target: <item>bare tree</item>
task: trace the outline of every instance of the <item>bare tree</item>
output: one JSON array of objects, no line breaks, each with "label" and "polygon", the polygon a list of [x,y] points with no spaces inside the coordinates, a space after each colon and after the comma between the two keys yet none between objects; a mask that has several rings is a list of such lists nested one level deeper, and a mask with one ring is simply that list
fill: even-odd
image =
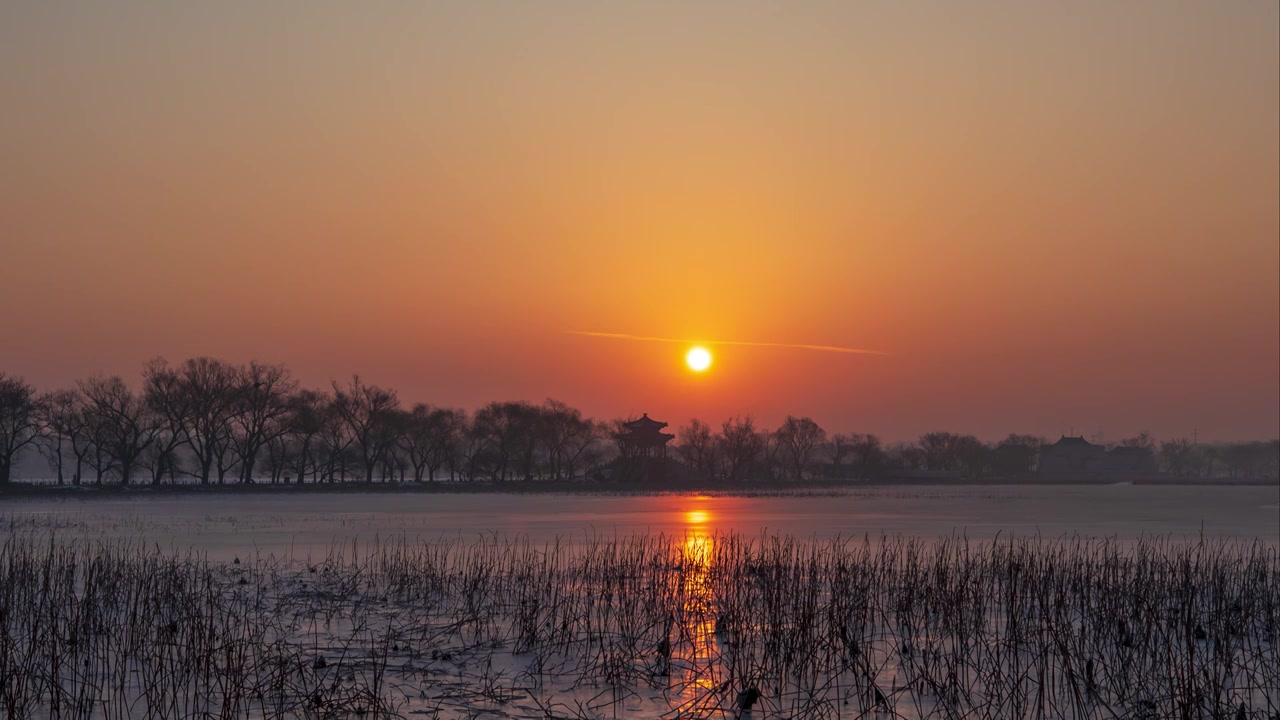
[{"label": "bare tree", "polygon": [[168,474],[171,482],[175,481],[178,471],[178,449],[185,443],[187,423],[190,419],[190,403],[192,396],[182,382],[176,369],[170,367],[163,358],[155,358],[145,366],[143,372],[145,400],[156,418],[158,428],[156,440],[149,450],[153,485],[159,485],[164,475]]},{"label": "bare tree", "polygon": [[[100,410],[86,398],[83,409],[86,461],[94,473],[94,484],[102,485],[113,465],[113,458],[108,450],[111,440],[111,417]],[[83,383],[77,385],[78,392]]]},{"label": "bare tree", "polygon": [[818,452],[826,441],[826,432],[815,421],[807,417],[799,418],[788,416],[774,434],[792,479],[796,481],[803,480]]},{"label": "bare tree", "polygon": [[919,445],[924,454],[927,469],[933,471],[948,471],[957,469],[958,465],[957,450],[957,436],[947,432],[933,432],[920,436]]},{"label": "bare tree", "polygon": [[1193,450],[1195,446],[1189,438],[1177,438],[1161,443],[1160,455],[1167,472],[1176,477],[1183,477],[1188,475],[1194,464]]},{"label": "bare tree", "polygon": [[[297,483],[302,485],[309,470],[315,474],[318,481],[320,474],[320,464],[317,451],[320,444],[318,439],[325,427],[334,417],[329,411],[329,397],[323,393],[304,389],[296,392],[286,399],[286,413],[281,420],[284,432],[280,438],[281,462],[291,466]],[[289,482],[286,476],[283,481]]]},{"label": "bare tree", "polygon": [[1010,434],[991,451],[990,458],[993,471],[1000,475],[1016,475],[1028,473],[1035,469],[1040,448],[1044,441],[1042,437],[1031,435]]},{"label": "bare tree", "polygon": [[472,429],[484,451],[483,455],[487,460],[488,475],[495,481],[506,481],[516,476],[527,480],[532,478],[535,447],[535,427],[536,409],[527,402],[492,402],[481,408],[476,414],[472,422]]},{"label": "bare tree", "polygon": [[931,432],[920,437],[920,447],[923,452],[926,468],[932,471],[959,471],[971,476],[980,476],[988,466],[987,447],[974,437],[947,432]]},{"label": "bare tree", "polygon": [[693,471],[705,479],[712,479],[716,477],[718,442],[709,425],[695,418],[678,432],[679,443],[677,447],[678,454]]},{"label": "bare tree", "polygon": [[241,472],[241,483],[252,483],[258,454],[267,443],[284,434],[287,430],[286,419],[290,411],[289,398],[298,387],[286,367],[279,365],[265,365],[252,362],[247,366],[239,369],[237,382],[232,394],[231,410],[232,446],[237,456]]},{"label": "bare tree", "polygon": [[351,446],[356,450],[365,472],[365,483],[372,483],[376,466],[395,439],[389,425],[400,403],[395,392],[361,382],[358,376],[353,376],[352,381],[345,388],[334,382],[334,398],[332,406],[352,440]]},{"label": "bare tree", "polygon": [[36,441],[41,431],[40,417],[35,388],[19,377],[9,376],[0,371],[0,486],[10,484],[12,477],[13,464],[20,452]]},{"label": "bare tree", "polygon": [[270,439],[262,448],[265,456],[265,468],[271,484],[288,483],[286,472],[291,466],[291,461],[289,437],[286,433],[282,433]]},{"label": "bare tree", "polygon": [[580,411],[556,400],[548,399],[542,406],[536,409],[538,414],[537,433],[546,455],[547,471],[553,479],[573,478],[577,461],[590,445],[600,437],[596,423],[584,418]]},{"label": "bare tree", "polygon": [[469,481],[478,480],[485,467],[487,455],[491,455],[489,434],[485,428],[472,417],[463,429],[459,439],[459,446],[454,465],[451,469],[454,475]]},{"label": "bare tree", "polygon": [[54,424],[52,407],[52,393],[44,393],[36,398],[36,408],[38,415],[39,432],[33,445],[56,474],[57,485],[61,486],[65,484],[65,466],[67,438],[60,424]]},{"label": "bare tree", "polygon": [[843,477],[843,466],[845,459],[849,457],[853,450],[853,435],[846,433],[836,433],[831,436],[827,446],[827,457],[832,466],[833,474],[837,477]]},{"label": "bare tree", "polygon": [[115,376],[107,378],[98,376],[82,382],[79,386],[98,421],[98,434],[96,442],[110,457],[113,466],[119,471],[122,485],[130,484],[133,472],[142,454],[154,441],[159,426],[142,396],[133,392],[121,378]]},{"label": "bare tree", "polygon": [[958,435],[955,440],[954,451],[957,465],[964,475],[971,478],[980,478],[986,474],[990,465],[990,449],[973,435]]},{"label": "bare tree", "polygon": [[[470,480],[573,480],[612,457],[637,466],[636,457],[620,457],[604,439],[626,435],[624,422],[598,423],[563,402],[491,402],[470,417],[463,411],[421,404],[402,412],[395,392],[353,380],[347,385],[333,384],[334,395],[301,389],[284,366],[253,363],[241,366],[202,356],[172,367],[159,358],[144,367],[142,392],[136,394],[119,378],[91,378],[73,389],[39,394],[21,379],[0,373],[0,485],[11,482],[18,453],[35,448],[47,461],[59,483],[82,483],[82,467],[91,467],[98,485],[118,474],[122,482],[140,481],[144,468],[154,485],[187,474],[219,483],[235,468],[242,483],[255,482],[255,473],[268,472],[272,482],[346,480],[352,467],[366,480],[429,482],[446,472],[449,478]],[[896,445],[887,452],[873,434],[828,434],[810,418],[789,416],[774,432],[760,431],[750,417],[727,419],[717,433],[696,418],[680,430],[675,452],[697,475],[738,483],[766,478],[799,481],[813,477],[825,460],[836,477],[874,478],[890,466],[959,473],[968,477],[1021,475],[1034,470],[1043,437],[1012,434],[989,447],[972,436],[939,431],[921,436],[918,445]],[[1164,470],[1176,476],[1274,478],[1280,475],[1280,441],[1202,445],[1180,437],[1159,444],[1146,432],[1120,441],[1119,445],[1154,450]]]},{"label": "bare tree", "polygon": [[899,443],[891,448],[893,463],[905,470],[923,470],[928,468],[928,462],[925,451],[920,447],[911,443]]},{"label": "bare tree", "polygon": [[432,409],[427,404],[417,403],[408,411],[396,410],[396,424],[402,427],[397,437],[398,450],[406,458],[413,473],[415,482],[423,482],[426,474],[426,457],[430,439],[429,420]]},{"label": "bare tree", "polygon": [[1256,442],[1230,443],[1221,447],[1219,455],[1227,470],[1228,476],[1232,478],[1269,478],[1274,479],[1280,476],[1280,441],[1273,440],[1269,442]]},{"label": "bare tree", "polygon": [[57,472],[59,485],[63,484],[66,465],[71,463],[71,480],[74,485],[80,485],[82,464],[89,447],[85,431],[84,398],[76,389],[63,389],[47,393],[41,399],[39,405],[42,416],[41,424],[43,428],[42,452]]},{"label": "bare tree", "polygon": [[785,478],[789,470],[789,462],[782,442],[777,433],[761,430],[760,434],[762,451],[756,466],[763,471],[763,479],[768,482],[776,482]]},{"label": "bare tree", "polygon": [[765,448],[765,437],[757,430],[751,417],[747,416],[740,418],[730,418],[723,423],[720,438],[720,453],[725,463],[726,475],[728,480],[735,483],[743,481],[753,464],[759,460]]},{"label": "bare tree", "polygon": [[419,403],[404,415],[406,430],[400,439],[402,449],[412,468],[415,482],[435,481],[437,472],[453,458],[465,417],[462,411],[443,408],[434,408],[428,405]]},{"label": "bare tree", "polygon": [[1156,442],[1149,433],[1145,431],[1134,437],[1122,439],[1118,444],[1122,447],[1132,447],[1144,449],[1154,453],[1157,449]]},{"label": "bare tree", "polygon": [[410,413],[398,407],[389,412],[384,421],[384,432],[389,439],[382,447],[377,463],[381,471],[380,478],[382,482],[402,482],[407,476],[407,471],[411,464],[404,449],[406,436],[412,430],[413,420]]},{"label": "bare tree", "polygon": [[882,473],[888,462],[887,454],[883,448],[879,439],[875,434],[853,434],[849,436],[851,444],[851,462],[858,477],[865,479],[877,477]]},{"label": "bare tree", "polygon": [[572,426],[565,443],[562,458],[562,467],[567,480],[575,480],[578,468],[589,469],[600,462],[604,452],[602,440],[607,436],[607,428],[605,424],[587,419],[582,419]]},{"label": "bare tree", "polygon": [[235,394],[239,373],[234,366],[212,358],[200,357],[187,360],[177,370],[178,390],[185,395],[180,404],[184,408],[183,429],[184,441],[195,457],[201,484],[209,484],[215,466],[219,483],[223,482],[229,466],[228,457],[232,431],[231,421],[234,411]]}]

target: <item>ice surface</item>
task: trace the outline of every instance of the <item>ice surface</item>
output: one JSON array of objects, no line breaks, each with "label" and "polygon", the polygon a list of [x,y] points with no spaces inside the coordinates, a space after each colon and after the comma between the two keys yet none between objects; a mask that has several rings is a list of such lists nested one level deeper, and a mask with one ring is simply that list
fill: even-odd
[{"label": "ice surface", "polygon": [[[458,718],[730,718],[737,693],[758,684],[765,695],[750,718],[990,718],[1035,715],[1034,698],[1048,696],[1056,717],[1155,717],[1187,704],[1222,714],[1243,703],[1259,718],[1280,707],[1276,640],[1280,488],[1181,486],[892,487],[778,496],[316,493],[41,498],[8,502],[0,512],[11,613],[0,613],[10,684],[0,698],[27,698],[12,717],[125,717],[191,713],[244,718],[372,716]],[[69,704],[55,713],[19,680],[53,661]],[[40,579],[45,552],[66,564],[63,589],[45,590]],[[124,586],[92,577],[96,567],[123,574]],[[1097,662],[1097,687],[1081,679],[1085,661]]]},{"label": "ice surface", "polygon": [[0,535],[10,526],[52,528],[65,537],[140,538],[163,547],[196,548],[219,560],[255,550],[321,554],[333,543],[391,535],[425,539],[474,538],[483,535],[527,536],[536,541],[592,535],[680,534],[688,529],[745,534],[775,533],[805,537],[900,535],[929,539],[961,533],[976,540],[1009,535],[1053,538],[1072,535],[1129,539],[1148,536],[1235,538],[1280,542],[1280,487],[1207,486],[1057,485],[1049,486],[925,486],[868,488],[845,492],[784,496],[350,493],[299,493],[156,496],[14,500],[0,508]]}]

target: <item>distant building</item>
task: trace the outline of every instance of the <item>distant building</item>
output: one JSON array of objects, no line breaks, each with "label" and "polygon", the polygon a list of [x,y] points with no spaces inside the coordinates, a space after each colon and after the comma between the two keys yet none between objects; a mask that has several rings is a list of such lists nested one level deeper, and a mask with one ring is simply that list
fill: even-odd
[{"label": "distant building", "polygon": [[605,475],[611,482],[636,483],[649,486],[662,486],[682,475],[680,463],[667,457],[667,444],[676,436],[661,431],[669,424],[651,419],[646,413],[640,419],[622,423],[615,436],[620,456],[614,460]]},{"label": "distant building", "polygon": [[666,458],[666,445],[676,436],[661,431],[669,424],[650,419],[646,413],[641,418],[634,421],[623,423],[622,430],[617,436],[620,453],[625,458]]},{"label": "distant building", "polygon": [[1158,470],[1153,453],[1146,448],[1122,446],[1108,451],[1104,446],[1088,442],[1083,437],[1063,436],[1056,443],[1041,447],[1038,465],[1041,476],[1078,477],[1107,477],[1157,474]]},{"label": "distant building", "polygon": [[1101,474],[1104,470],[1107,452],[1104,446],[1091,443],[1081,437],[1063,436],[1055,444],[1043,446],[1040,450],[1038,466],[1040,475],[1063,475],[1080,476]]}]

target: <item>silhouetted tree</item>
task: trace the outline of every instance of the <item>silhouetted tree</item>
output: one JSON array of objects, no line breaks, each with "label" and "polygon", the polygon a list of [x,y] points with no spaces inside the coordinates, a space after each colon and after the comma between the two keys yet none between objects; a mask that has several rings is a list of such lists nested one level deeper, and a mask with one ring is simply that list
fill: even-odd
[{"label": "silhouetted tree", "polygon": [[318,483],[323,476],[323,469],[317,455],[325,455],[326,446],[321,437],[327,428],[337,427],[337,419],[330,407],[330,396],[313,389],[303,389],[289,396],[283,421],[285,444],[284,451],[285,461],[292,460],[293,472],[298,484],[305,482],[308,468],[313,472]]},{"label": "silhouetted tree", "polygon": [[338,418],[351,439],[351,446],[356,452],[364,470],[365,483],[372,483],[375,469],[387,449],[395,440],[390,423],[400,404],[395,391],[363,383],[354,375],[349,385],[345,388],[333,382],[334,396],[332,405]]},{"label": "silhouetted tree", "polygon": [[[265,472],[273,482],[346,480],[351,467],[365,480],[434,482],[440,475],[462,480],[575,479],[601,465],[615,450],[605,439],[622,431],[621,420],[611,425],[594,421],[563,402],[491,402],[470,418],[465,412],[419,404],[403,412],[394,391],[362,384],[357,376],[346,387],[333,383],[334,395],[299,389],[284,366],[258,364],[236,365],[201,356],[172,367],[159,358],[144,366],[142,391],[135,394],[121,378],[91,378],[74,389],[40,394],[20,379],[0,374],[0,484],[10,483],[17,454],[34,447],[47,462],[58,482],[82,482],[82,467],[90,466],[98,483],[118,474],[122,482],[133,482],[147,468],[153,484],[187,475],[222,482],[233,468],[246,484]],[[680,429],[674,450],[692,472],[704,478],[739,483],[764,479],[804,480],[824,468],[834,477],[878,478],[890,467],[956,472],[975,479],[991,472],[1007,477],[1034,470],[1042,437],[1012,434],[990,447],[969,435],[941,432],[924,434],[917,445],[898,445],[886,452],[875,435],[827,434],[812,419],[788,416],[774,432],[760,431],[750,417],[728,419],[717,433],[699,419]],[[1159,444],[1146,432],[1118,444],[1155,450],[1164,470],[1178,477],[1276,478],[1280,473],[1280,442],[1196,444],[1179,437]],[[657,480],[665,476],[665,468],[656,465],[638,474]],[[620,463],[614,478],[633,472]]]},{"label": "silhouetted tree", "polygon": [[133,392],[121,378],[114,376],[107,378],[96,376],[82,382],[79,387],[97,421],[97,432],[95,442],[110,458],[111,465],[120,473],[121,484],[130,485],[133,473],[143,452],[154,442],[159,426],[142,396]]},{"label": "silhouetted tree", "polygon": [[11,483],[13,465],[20,452],[36,441],[40,433],[40,414],[36,400],[36,389],[19,377],[8,376],[0,371],[0,486]]},{"label": "silhouetted tree", "polygon": [[385,421],[385,430],[390,440],[383,448],[377,463],[381,469],[380,478],[382,482],[402,482],[407,476],[407,472],[410,465],[409,460],[404,450],[404,438],[411,431],[412,418],[409,412],[397,407],[391,411]]},{"label": "silhouetted tree", "polygon": [[242,482],[251,484],[258,454],[266,444],[283,435],[288,429],[286,421],[290,411],[290,398],[297,388],[297,383],[286,368],[280,365],[265,365],[252,362],[247,366],[239,369],[236,383],[232,392],[231,417],[233,447],[238,457]]},{"label": "silhouetted tree", "polygon": [[974,478],[980,478],[985,475],[990,465],[990,449],[973,435],[957,435],[954,441],[954,450],[957,466],[965,477]]},{"label": "silhouetted tree", "polygon": [[473,417],[465,424],[460,435],[458,450],[450,473],[467,481],[474,481],[479,479],[485,465],[485,456],[489,454],[489,445],[490,441],[487,429],[478,425]]},{"label": "silhouetted tree", "polygon": [[1123,447],[1133,447],[1145,449],[1154,453],[1158,449],[1155,441],[1147,432],[1143,432],[1134,437],[1122,439],[1118,444]]},{"label": "silhouetted tree", "polygon": [[919,445],[924,454],[927,469],[933,471],[952,471],[957,469],[959,464],[958,451],[958,436],[948,432],[933,432],[920,436]]},{"label": "silhouetted tree", "polygon": [[347,479],[347,467],[352,458],[352,450],[353,438],[337,407],[337,399],[325,395],[326,402],[322,409],[320,429],[317,437],[319,441],[319,475],[321,480],[333,482]]},{"label": "silhouetted tree", "polygon": [[772,432],[761,430],[760,435],[762,442],[762,448],[759,460],[755,464],[756,472],[748,472],[748,477],[771,483],[783,480],[788,475],[789,463],[781,441],[776,432]]},{"label": "silhouetted tree", "polygon": [[842,477],[844,473],[843,466],[845,461],[853,451],[853,435],[846,433],[836,433],[831,436],[829,441],[826,445],[826,454],[831,467],[832,476]]},{"label": "silhouetted tree", "polygon": [[420,403],[404,414],[405,431],[400,440],[402,449],[412,468],[415,482],[435,481],[437,472],[450,462],[457,448],[458,436],[462,430],[465,417],[461,411],[443,408],[436,408]]},{"label": "silhouetted tree", "polygon": [[791,479],[797,481],[802,481],[826,440],[826,433],[815,421],[807,417],[799,418],[788,416],[774,434],[788,467]]},{"label": "silhouetted tree", "polygon": [[896,465],[905,470],[924,470],[929,468],[929,461],[925,450],[914,444],[907,443],[896,445],[892,450],[893,457]]},{"label": "silhouetted tree", "polygon": [[888,457],[878,437],[873,434],[861,434],[855,433],[847,436],[850,447],[850,463],[854,471],[855,476],[861,479],[879,478],[888,464]]},{"label": "silhouetted tree", "polygon": [[193,396],[182,382],[176,369],[172,368],[160,357],[146,364],[143,372],[145,400],[156,417],[158,427],[156,440],[149,449],[153,484],[159,484],[167,471],[172,481],[176,476],[178,463],[177,451],[185,443],[188,423],[191,419],[190,403]]},{"label": "silhouetted tree", "polygon": [[765,447],[765,438],[756,428],[754,422],[750,416],[738,418],[731,418],[723,422],[719,440],[720,454],[724,461],[727,480],[733,483],[743,482],[751,466],[760,459]]},{"label": "silhouetted tree", "polygon": [[697,474],[705,479],[714,479],[717,475],[717,461],[719,444],[709,425],[698,419],[692,419],[689,424],[679,430],[676,451],[686,464]]},{"label": "silhouetted tree", "polygon": [[[86,452],[86,461],[94,473],[94,485],[102,485],[112,467],[113,458],[108,451],[111,429],[110,417],[102,412],[86,398],[83,411]],[[83,382],[77,384],[77,391],[83,386]]]},{"label": "silhouetted tree", "polygon": [[239,374],[234,366],[212,358],[200,357],[186,360],[177,370],[178,391],[184,395],[179,404],[185,414],[182,425],[184,442],[191,450],[195,458],[201,484],[208,484],[216,468],[219,483],[223,482],[229,466],[228,456],[232,437],[232,419]]},{"label": "silhouetted tree", "polygon": [[1228,443],[1220,448],[1219,455],[1230,478],[1275,478],[1280,475],[1280,441],[1263,442]]},{"label": "silhouetted tree", "polygon": [[533,406],[524,402],[492,402],[481,408],[472,420],[472,431],[480,440],[490,478],[496,481],[506,481],[513,476],[531,480],[535,445],[535,421],[537,413]]},{"label": "silhouetted tree", "polygon": [[1193,450],[1194,446],[1191,440],[1186,438],[1178,438],[1161,443],[1160,456],[1167,472],[1176,477],[1183,477],[1188,474],[1194,463]]},{"label": "silhouetted tree", "polygon": [[1010,434],[991,451],[991,464],[993,472],[998,475],[1014,475],[1028,473],[1035,469],[1040,447],[1043,443],[1043,439],[1037,436],[1027,435]]},{"label": "silhouetted tree", "polygon": [[605,445],[602,441],[607,435],[607,427],[602,423],[585,418],[573,426],[563,449],[562,464],[566,479],[573,480],[576,476],[579,468],[587,471],[600,464],[606,454]]},{"label": "silhouetted tree", "polygon": [[926,469],[933,471],[960,472],[966,476],[977,477],[984,473],[988,465],[988,448],[973,436],[944,432],[933,432],[920,436],[920,448],[923,453]]},{"label": "silhouetted tree", "polygon": [[85,425],[83,397],[76,389],[63,389],[47,393],[40,398],[38,405],[41,417],[42,436],[40,442],[41,452],[56,471],[59,486],[64,483],[64,469],[69,459],[72,468],[71,477],[73,485],[79,485],[84,458],[89,448],[88,440],[85,434]]},{"label": "silhouetted tree", "polygon": [[597,423],[583,417],[580,411],[554,399],[548,399],[537,411],[539,416],[537,426],[538,440],[544,449],[548,474],[556,480],[573,478],[578,463],[582,457],[601,436]]}]

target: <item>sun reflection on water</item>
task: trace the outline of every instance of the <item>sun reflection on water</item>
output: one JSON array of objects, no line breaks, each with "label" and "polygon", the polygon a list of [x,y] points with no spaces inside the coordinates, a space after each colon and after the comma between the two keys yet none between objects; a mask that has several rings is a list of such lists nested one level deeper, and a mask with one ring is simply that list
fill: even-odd
[{"label": "sun reflection on water", "polygon": [[715,631],[716,602],[713,580],[715,538],[706,527],[711,515],[704,510],[690,510],[685,513],[686,525],[685,538],[680,548],[678,588],[681,598],[680,609],[683,616],[680,620],[688,644],[684,647],[684,658],[687,662],[683,680],[687,691],[702,692],[715,687],[718,682],[713,669],[713,658],[717,653]]}]

